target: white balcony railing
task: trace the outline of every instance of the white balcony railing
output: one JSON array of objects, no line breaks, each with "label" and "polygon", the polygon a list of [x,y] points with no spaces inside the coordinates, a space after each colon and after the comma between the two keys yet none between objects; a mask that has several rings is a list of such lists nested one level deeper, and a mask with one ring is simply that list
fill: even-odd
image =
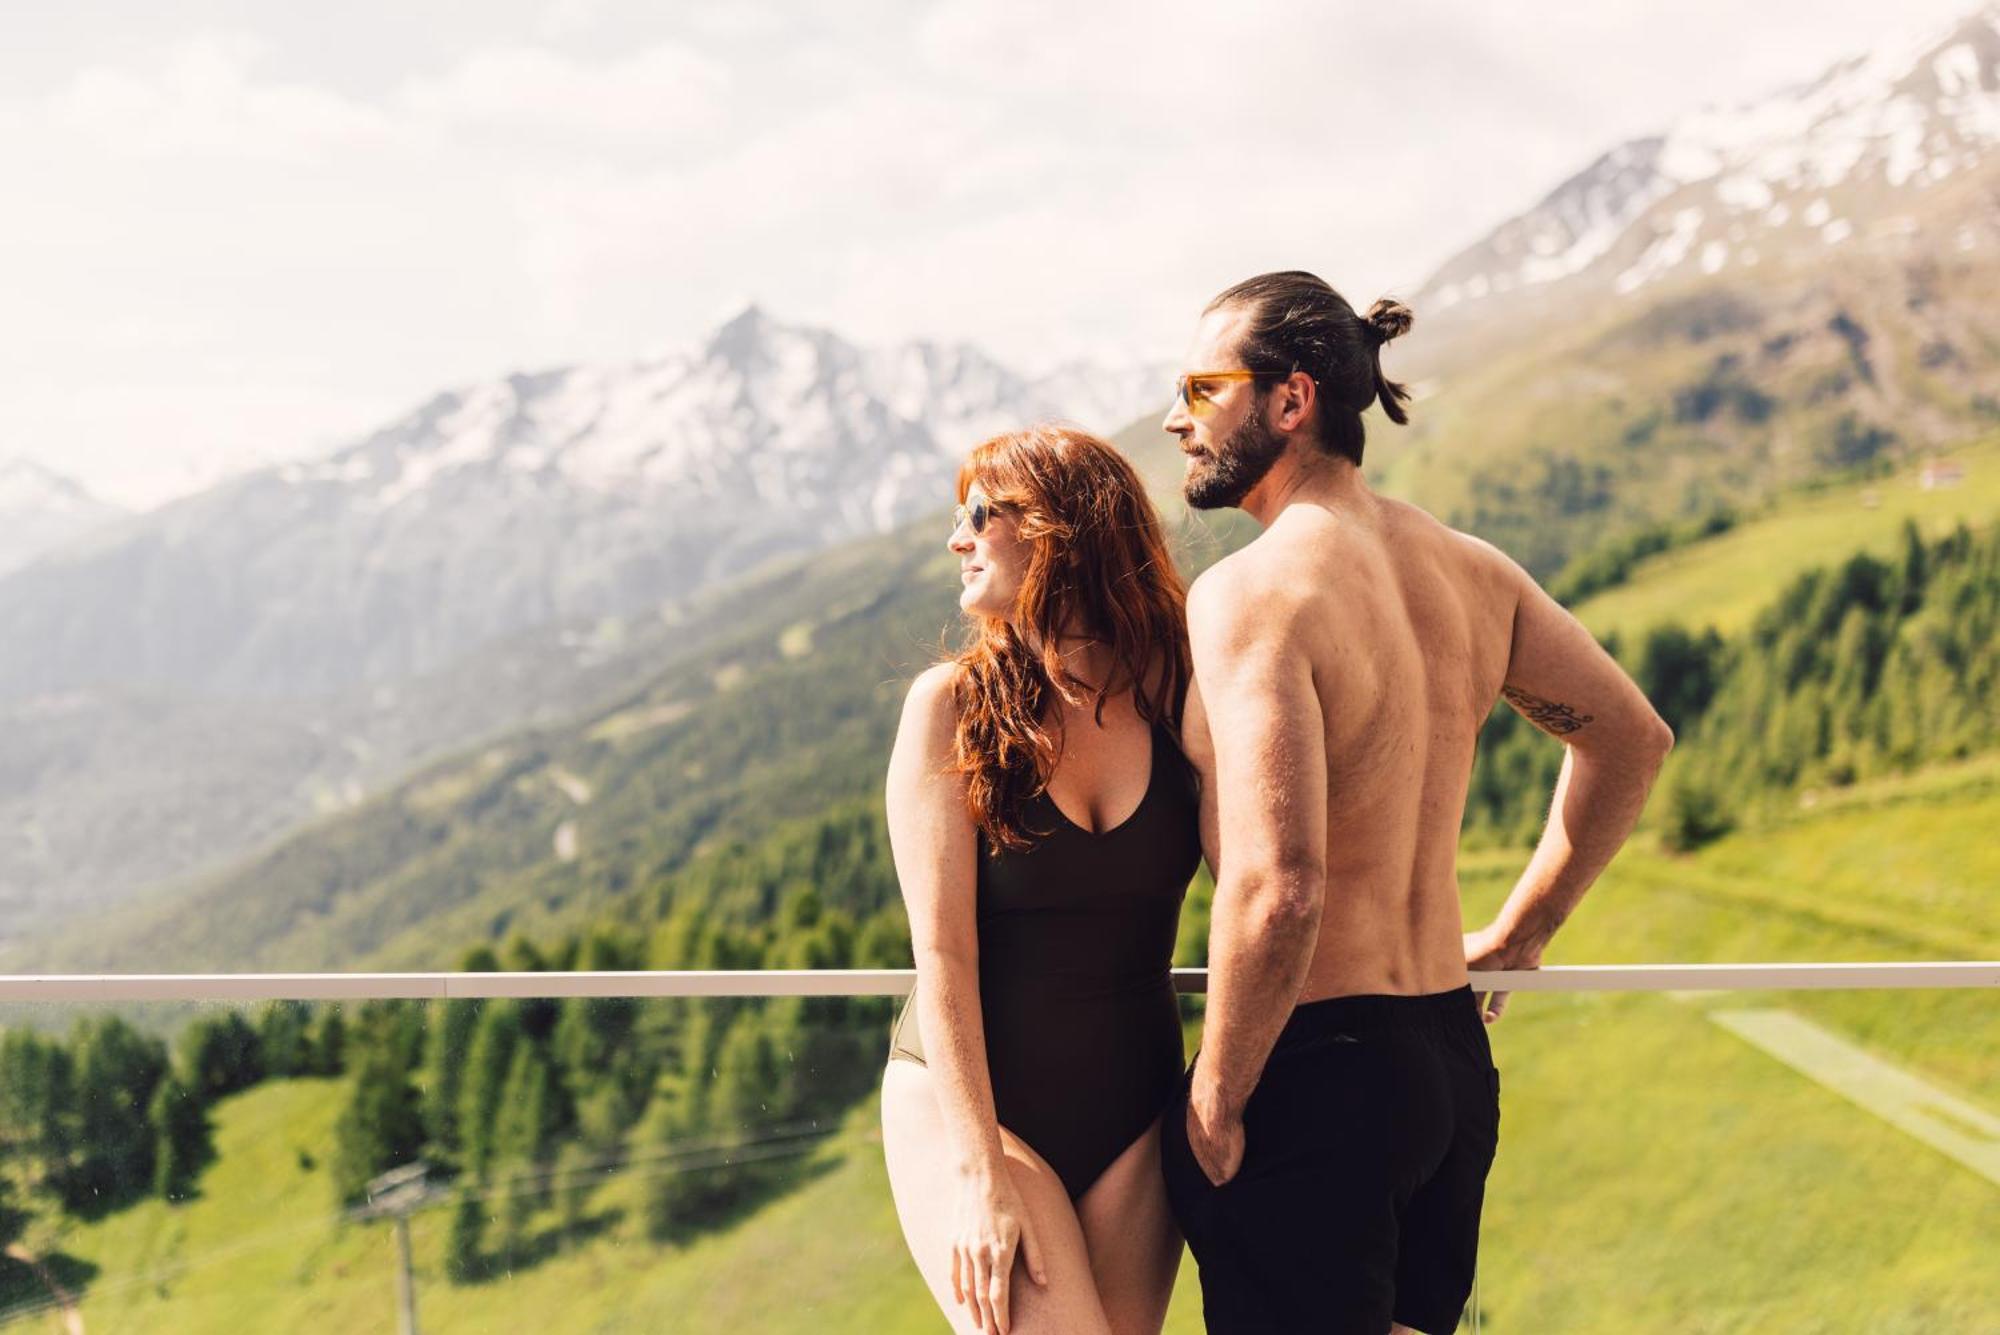
[{"label": "white balcony railing", "polygon": [[[41,1003],[295,1000],[454,999],[509,997],[649,997],[902,996],[914,985],[915,970],[739,970],[731,971],[483,972],[0,975],[0,1001]],[[2000,961],[1924,962],[1574,965],[1527,971],[1475,972],[1470,979],[1477,992],[1622,992],[2000,988]],[[1206,991],[1206,969],[1175,969],[1173,978],[1180,992]]]}]

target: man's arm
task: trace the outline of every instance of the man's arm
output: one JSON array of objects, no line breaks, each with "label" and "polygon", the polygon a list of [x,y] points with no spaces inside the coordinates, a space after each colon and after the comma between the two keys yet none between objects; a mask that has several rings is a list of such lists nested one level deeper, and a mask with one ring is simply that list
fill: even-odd
[{"label": "man's arm", "polygon": [[1325,888],[1326,786],[1323,718],[1309,663],[1288,632],[1288,614],[1233,587],[1232,573],[1218,566],[1198,581],[1189,598],[1190,639],[1208,740],[1204,785],[1214,799],[1220,848],[1228,851],[1218,874],[1209,936],[1209,989],[1202,1045],[1193,1080],[1189,1110],[1191,1142],[1213,1181],[1233,1177],[1242,1155],[1240,1114],[1293,1007],[1312,961]]},{"label": "man's arm", "polygon": [[1207,863],[1212,881],[1219,884],[1221,875],[1219,839],[1219,816],[1214,779],[1215,763],[1206,708],[1202,699],[1199,679],[1191,679],[1186,693],[1180,734],[1183,751],[1200,776],[1200,791],[1198,803],[1198,833],[1203,856]]},{"label": "man's arm", "polygon": [[[1538,967],[1546,945],[1633,830],[1674,736],[1630,677],[1579,622],[1516,566],[1518,597],[1511,654],[1502,695],[1526,719],[1565,744],[1566,754],[1546,826],[1528,867],[1491,925],[1466,937],[1468,964],[1476,969]],[[1505,998],[1495,997],[1487,1016],[1496,1019]]]}]

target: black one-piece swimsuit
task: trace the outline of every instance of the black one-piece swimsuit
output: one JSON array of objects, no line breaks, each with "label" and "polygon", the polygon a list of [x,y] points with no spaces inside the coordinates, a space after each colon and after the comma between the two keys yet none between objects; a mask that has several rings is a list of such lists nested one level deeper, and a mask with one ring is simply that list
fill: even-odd
[{"label": "black one-piece swimsuit", "polygon": [[[1185,1057],[1170,969],[1182,899],[1200,858],[1197,777],[1167,729],[1154,723],[1149,787],[1135,812],[1116,827],[1094,834],[1073,824],[1044,792],[1027,803],[1030,829],[1049,831],[1027,849],[992,851],[983,832],[979,839],[976,910],[983,1031],[998,1121],[1049,1161],[1074,1202],[1157,1117],[1177,1088]],[[924,1063],[913,992],[897,1019],[889,1056]]]}]

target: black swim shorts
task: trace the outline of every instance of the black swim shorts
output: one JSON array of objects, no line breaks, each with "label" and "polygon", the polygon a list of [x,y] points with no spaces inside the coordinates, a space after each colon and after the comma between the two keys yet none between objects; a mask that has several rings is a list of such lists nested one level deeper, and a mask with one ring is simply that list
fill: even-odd
[{"label": "black swim shorts", "polygon": [[1340,997],[1304,1004],[1294,1010],[1245,1109],[1245,1157],[1239,1174],[1219,1188],[1210,1183],[1189,1149],[1185,1128],[1187,1079],[1164,1119],[1160,1151],[1170,1201],[1198,1265],[1208,1332],[1348,1332],[1383,1335],[1392,1320],[1432,1335],[1453,1331],[1471,1292],[1485,1180],[1497,1147],[1499,1079],[1475,998],[1468,988],[1433,995]]}]

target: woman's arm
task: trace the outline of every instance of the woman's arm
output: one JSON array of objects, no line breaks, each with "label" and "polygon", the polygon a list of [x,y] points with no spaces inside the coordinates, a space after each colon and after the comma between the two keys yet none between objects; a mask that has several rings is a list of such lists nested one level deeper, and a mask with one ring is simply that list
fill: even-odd
[{"label": "woman's arm", "polygon": [[983,1182],[1003,1172],[1004,1160],[987,1067],[977,974],[976,893],[977,840],[962,778],[951,772],[956,721],[952,689],[953,664],[942,664],[923,672],[908,692],[890,762],[886,798],[892,853],[908,917],[918,978],[918,1018],[927,1062],[938,1083],[941,1108],[961,1175]]},{"label": "woman's arm", "polygon": [[1010,1329],[1011,1281],[1017,1250],[1035,1284],[1048,1283],[1039,1240],[1007,1166],[988,1071],[978,980],[976,913],[977,838],[962,778],[951,771],[956,718],[952,687],[953,664],[927,669],[909,691],[891,758],[887,788],[887,812],[893,855],[910,925],[918,979],[917,1017],[958,1179],[951,1271],[955,1298],[972,1306],[975,1325],[1003,1335]]}]

